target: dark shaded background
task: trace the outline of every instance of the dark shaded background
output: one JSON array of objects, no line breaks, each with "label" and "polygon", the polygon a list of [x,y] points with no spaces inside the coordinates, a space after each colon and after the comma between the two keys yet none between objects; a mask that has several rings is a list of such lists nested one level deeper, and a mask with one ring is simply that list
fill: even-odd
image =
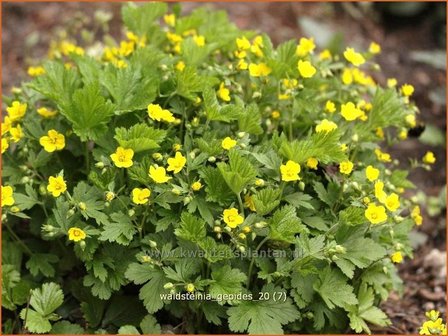
[{"label": "dark shaded background", "polygon": [[[418,61],[412,52],[441,50],[446,53],[446,3],[381,3],[226,3],[205,4],[214,8],[226,10],[232,20],[241,28],[252,29],[268,33],[276,44],[288,39],[321,34],[326,32],[341,33],[343,43],[365,49],[372,40],[381,44],[383,52],[377,59],[383,70],[383,74],[375,74],[376,79],[384,84],[386,77],[397,77],[399,84],[410,83],[416,87],[413,97],[421,111],[420,119],[428,125],[434,125],[446,135],[446,106],[445,97],[446,74],[443,65],[439,68],[429,64],[441,59],[429,53],[429,61]],[[113,14],[109,33],[117,39],[121,37],[120,3],[3,3],[2,67],[3,77],[2,84],[3,94],[8,94],[12,86],[16,85],[26,78],[27,67],[46,55],[50,40],[62,32],[62,27],[73,31],[80,42],[82,35],[100,36],[102,32],[95,23],[95,14],[99,9]],[[429,217],[424,205],[424,224],[413,237],[416,247],[414,259],[405,261],[399,268],[406,287],[403,298],[393,293],[383,307],[393,321],[393,326],[385,329],[373,329],[373,333],[416,333],[424,318],[424,311],[438,308],[445,317],[446,279],[446,248],[445,211],[443,205],[441,214]],[[420,168],[411,174],[411,180],[417,185],[417,189],[432,197],[429,202],[437,203],[437,198],[446,181],[445,161],[445,146],[427,146],[414,138],[395,146],[391,153],[405,164],[409,158],[421,158],[428,149],[434,151],[438,160],[431,173]],[[185,13],[202,4],[187,2],[182,5]],[[310,25],[303,22],[311,20],[327,30],[310,29]],[[88,28],[89,33],[81,33],[82,24]]]}]

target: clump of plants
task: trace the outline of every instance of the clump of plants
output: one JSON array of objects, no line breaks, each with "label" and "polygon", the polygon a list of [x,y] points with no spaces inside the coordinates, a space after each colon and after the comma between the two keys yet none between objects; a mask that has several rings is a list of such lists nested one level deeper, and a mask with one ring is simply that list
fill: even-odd
[{"label": "clump of plants", "polygon": [[[184,333],[240,333],[263,334],[345,332],[370,332],[369,325],[386,326],[391,322],[378,305],[393,291],[401,291],[402,285],[394,264],[412,256],[408,233],[422,222],[421,210],[405,197],[405,190],[414,188],[401,164],[387,153],[387,147],[406,139],[408,130],[416,125],[417,108],[410,99],[414,88],[390,78],[384,86],[373,78],[380,69],[373,59],[382,49],[375,42],[366,50],[317,50],[313,38],[302,38],[274,46],[267,35],[237,29],[223,13],[200,8],[182,17],[177,6],[168,11],[166,3],[128,4],[123,6],[124,38],[120,43],[109,39],[82,46],[68,39],[53,42],[47,59],[29,69],[30,78],[3,100],[5,109],[2,127],[2,168],[3,280],[2,285],[3,325],[4,333],[105,333],[150,334],[165,332]],[[421,162],[413,158],[409,167],[427,167],[436,161],[433,153],[427,153]]]}]

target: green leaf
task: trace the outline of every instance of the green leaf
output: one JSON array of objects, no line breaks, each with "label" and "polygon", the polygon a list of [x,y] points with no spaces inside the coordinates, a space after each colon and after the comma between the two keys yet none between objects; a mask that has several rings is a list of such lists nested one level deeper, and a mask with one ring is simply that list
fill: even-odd
[{"label": "green leaf", "polygon": [[68,335],[79,334],[81,335],[85,333],[84,329],[79,325],[77,324],[71,323],[68,321],[61,321],[54,324],[50,332],[50,334],[61,334]]},{"label": "green leaf", "polygon": [[148,335],[152,335],[161,334],[161,327],[156,318],[152,315],[146,315],[142,321],[141,320],[140,327],[141,329],[143,334]]},{"label": "green leaf", "polygon": [[353,287],[347,283],[347,278],[338,270],[327,267],[319,273],[319,280],[315,283],[313,287],[316,292],[318,292],[330,310],[336,307],[341,307],[343,308],[349,305],[353,305],[358,303],[357,299],[353,292]]},{"label": "green leaf", "polygon": [[255,193],[252,197],[255,207],[257,214],[262,216],[266,215],[276,208],[280,203],[280,199],[281,193],[280,189],[274,189],[269,187],[260,190]]},{"label": "green leaf", "polygon": [[225,307],[216,303],[217,302],[205,302],[207,303],[201,305],[202,310],[204,313],[206,320],[209,322],[219,326],[223,324],[222,323],[221,319],[226,318],[227,316]]},{"label": "green leaf", "polygon": [[110,101],[106,101],[104,97],[101,94],[99,86],[95,83],[85,85],[82,89],[78,89],[74,92],[72,101],[61,106],[61,114],[65,116],[72,124],[74,132],[80,137],[82,141],[91,140],[96,140],[107,131],[107,124],[113,115],[115,107]]},{"label": "green leaf", "polygon": [[174,268],[168,267],[163,268],[166,276],[170,279],[177,282],[185,283],[192,282],[194,277],[200,270],[201,264],[199,259],[192,258],[188,258],[184,257],[184,258],[175,263]]},{"label": "green leaf", "polygon": [[314,206],[309,202],[313,200],[314,199],[310,195],[299,192],[298,192],[291,194],[284,197],[285,201],[286,201],[298,209],[303,208],[314,210]]},{"label": "green leaf", "polygon": [[204,258],[211,263],[215,263],[222,260],[228,259],[232,259],[235,255],[229,245],[225,244],[220,244],[216,242],[214,238],[210,237],[207,237],[198,243],[199,247],[204,251]]},{"label": "green leaf", "polygon": [[275,212],[273,216],[269,222],[269,232],[268,237],[273,240],[283,241],[289,243],[293,242],[296,234],[301,233],[306,231],[306,229],[297,216],[294,206],[286,205]]},{"label": "green leaf", "polygon": [[365,223],[365,213],[364,215],[365,210],[363,208],[351,206],[339,212],[339,221],[344,224],[347,225],[353,226],[360,225]]},{"label": "green leaf", "polygon": [[412,182],[407,179],[409,172],[405,170],[394,170],[390,176],[390,182],[395,186],[399,188],[413,189],[417,188],[416,187]]},{"label": "green leaf", "polygon": [[232,307],[228,309],[229,321],[229,327],[232,332],[247,332],[250,334],[283,334],[283,330],[282,325],[292,322],[299,317],[299,313],[289,297],[285,301],[281,300],[276,301],[273,299],[274,293],[284,292],[282,289],[271,284],[269,284],[260,291],[263,293],[269,293],[270,299],[259,301],[255,300],[249,301],[244,301],[237,306]]},{"label": "green leaf", "polygon": [[241,114],[238,119],[239,130],[245,132],[252,134],[258,135],[263,133],[263,130],[261,126],[261,115],[259,111],[258,104],[253,103],[243,109]]},{"label": "green leaf", "polygon": [[237,117],[242,114],[242,108],[234,105],[228,105],[221,107],[218,102],[215,91],[210,88],[205,88],[203,92],[204,103],[204,109],[207,119],[211,121],[219,121],[228,123],[239,118]]},{"label": "green leaf", "polygon": [[[209,292],[212,297],[216,298],[221,295],[234,294],[239,294],[242,290],[242,284],[247,278],[246,274],[235,268],[232,269],[230,265],[226,265],[223,267],[222,265],[218,265],[212,267],[211,277],[213,281],[210,285]],[[218,304],[225,304],[226,300],[222,301],[219,301]]]},{"label": "green leaf", "polygon": [[218,163],[218,167],[224,179],[231,190],[236,194],[240,194],[244,187],[246,186],[254,180],[257,174],[257,172],[253,166],[248,159],[242,156],[235,150],[229,150],[229,164],[224,163],[222,162]]},{"label": "green leaf", "polygon": [[199,242],[204,239],[206,234],[205,221],[187,212],[183,212],[181,216],[181,222],[180,227],[175,230],[175,235],[183,239],[188,240],[192,242]]},{"label": "green leaf", "polygon": [[45,97],[51,100],[60,106],[65,106],[71,102],[73,94],[79,85],[79,79],[75,69],[66,69],[63,63],[58,61],[52,61],[54,62],[49,62],[44,65],[45,71],[44,75],[36,77],[31,83],[31,88],[40,93]]},{"label": "green leaf", "polygon": [[127,28],[131,31],[138,35],[146,35],[150,31],[151,27],[156,19],[162,16],[166,13],[168,7],[166,3],[158,2],[152,2],[141,5],[138,5],[134,3],[128,3],[122,7],[122,15],[123,21]]},{"label": "green leaf", "polygon": [[112,97],[115,104],[116,105],[115,114],[120,115],[138,110],[146,109],[149,104],[153,102],[156,97],[159,84],[159,80],[155,73],[151,74],[144,73],[140,65],[132,63],[124,68],[119,68],[109,65],[101,75],[100,79],[102,84],[108,91]]},{"label": "green leaf", "polygon": [[35,205],[39,203],[39,198],[36,192],[30,184],[26,184],[25,188],[27,195],[22,194],[18,193],[14,193],[15,205],[19,207],[22,211],[25,210],[30,209]]},{"label": "green leaf", "polygon": [[63,293],[59,285],[54,283],[44,283],[41,288],[38,288],[31,291],[30,306],[34,309],[26,308],[22,309],[20,316],[24,321],[26,327],[29,331],[39,333],[45,333],[51,331],[51,325],[49,321],[58,318],[56,314],[53,313],[58,307],[62,305],[64,297],[63,298]]},{"label": "green leaf", "polygon": [[363,283],[360,287],[358,292],[359,304],[350,308],[350,311],[348,315],[350,319],[350,327],[359,334],[363,331],[370,334],[371,332],[366,322],[369,322],[378,326],[384,327],[390,325],[391,321],[388,319],[386,314],[380,309],[374,305],[374,299],[375,299],[372,288],[368,287],[366,283]]},{"label": "green leaf", "polygon": [[234,195],[232,191],[227,184],[221,173],[219,169],[207,166],[200,170],[199,174],[204,181],[206,185],[206,200],[210,202],[215,202],[220,204],[224,204],[231,201],[233,199]]},{"label": "green leaf", "polygon": [[104,230],[101,233],[99,240],[113,242],[115,242],[121,245],[129,245],[137,231],[130,218],[128,215],[121,213],[115,213],[111,215],[112,221],[108,223],[103,225]]},{"label": "green leaf", "polygon": [[[85,182],[81,180],[73,190],[73,199],[79,207],[79,203],[84,203],[85,208],[80,208],[81,213],[85,219],[91,218],[95,219],[98,224],[104,224],[104,225],[109,223],[108,216],[103,212],[99,210],[104,210],[104,202],[102,193],[95,187],[89,185]],[[66,220],[66,214],[63,214],[63,220]]]},{"label": "green leaf", "polygon": [[346,156],[339,146],[340,134],[337,130],[329,132],[323,132],[315,133],[303,140],[296,140],[292,142],[284,141],[280,149],[280,153],[288,159],[300,163],[305,162],[308,158],[312,157],[316,158],[319,162],[326,164],[333,162],[340,162],[346,159]]},{"label": "green leaf", "polygon": [[140,335],[140,333],[136,327],[134,326],[128,325],[124,325],[126,326],[121,326],[118,331],[118,334],[127,335]]},{"label": "green leaf", "polygon": [[23,309],[20,313],[20,317],[24,320],[24,324],[25,328],[31,332],[36,333],[48,333],[52,327],[50,322],[48,318],[46,318],[32,309]]},{"label": "green leaf", "polygon": [[31,255],[30,259],[26,262],[26,267],[30,272],[33,276],[37,276],[40,273],[47,277],[53,277],[55,274],[55,269],[53,265],[59,261],[59,259],[56,255],[52,254],[34,253],[36,254]]},{"label": "green leaf", "polygon": [[164,130],[156,129],[145,124],[136,124],[128,129],[122,128],[115,128],[115,138],[121,147],[133,149],[134,152],[138,152],[160,148],[159,144],[165,139],[167,132]]},{"label": "green leaf", "polygon": [[197,93],[201,92],[207,83],[205,77],[198,75],[195,68],[191,67],[187,67],[181,72],[176,72],[175,76],[176,88],[175,92],[179,95],[188,99],[193,100],[197,97]]}]

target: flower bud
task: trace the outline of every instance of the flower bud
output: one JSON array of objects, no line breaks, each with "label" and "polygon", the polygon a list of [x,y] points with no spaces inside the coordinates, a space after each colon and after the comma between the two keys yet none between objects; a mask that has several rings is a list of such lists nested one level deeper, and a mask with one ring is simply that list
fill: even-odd
[{"label": "flower bud", "polygon": [[332,261],[335,262],[340,259],[337,255],[333,255],[331,258]]},{"label": "flower bud", "polygon": [[182,191],[178,188],[173,188],[171,191],[172,193],[179,196],[180,194],[181,196]]},{"label": "flower bud", "polygon": [[237,136],[241,139],[242,138],[247,134],[244,132],[238,132]]},{"label": "flower bud", "polygon": [[240,239],[245,240],[246,239],[246,235],[244,233],[240,233],[238,236]]},{"label": "flower bud", "polygon": [[186,285],[185,288],[187,292],[191,292],[190,293],[195,291],[195,288],[194,284],[190,283]]},{"label": "flower bud", "polygon": [[105,167],[104,163],[100,161],[101,162],[96,162],[95,165],[95,167],[100,168],[98,169],[103,169]]},{"label": "flower bud", "polygon": [[190,203],[192,199],[190,196],[186,196],[183,200],[184,205],[186,205]]},{"label": "flower bud", "polygon": [[195,159],[196,155],[194,152],[190,152],[189,155],[191,159]]},{"label": "flower bud", "polygon": [[254,227],[258,229],[265,228],[267,225],[267,223],[263,221],[262,222],[258,222],[254,224]]},{"label": "flower bud", "polygon": [[148,263],[152,261],[152,258],[151,257],[147,255],[143,255],[142,257],[141,255],[141,261],[144,263]]},{"label": "flower bud", "polygon": [[346,252],[346,248],[344,246],[340,245],[336,245],[335,248],[335,252],[338,253],[345,254]]},{"label": "flower bud", "polygon": [[221,239],[222,238],[222,234],[221,233],[217,233],[216,237],[217,239]]},{"label": "flower bud", "polygon": [[225,231],[230,233],[232,229],[228,226],[227,225],[224,229]]},{"label": "flower bud", "polygon": [[85,203],[84,202],[80,202],[79,201],[78,206],[81,211],[85,211],[87,207]]},{"label": "flower bud", "polygon": [[45,184],[44,186],[43,184],[39,186],[39,194],[43,196],[47,194],[47,190]]},{"label": "flower bud", "polygon": [[151,248],[156,248],[157,247],[157,243],[154,241],[153,240],[149,240],[149,244]]},{"label": "flower bud", "polygon": [[129,211],[128,209],[128,214],[131,218],[132,217],[135,215],[135,210],[134,209],[130,209]]},{"label": "flower bud", "polygon": [[216,158],[214,156],[210,156],[208,159],[208,162],[212,163],[216,162]]},{"label": "flower bud", "polygon": [[252,96],[253,100],[254,99],[262,97],[262,93],[258,91],[255,91]]},{"label": "flower bud", "polygon": [[82,248],[83,252],[86,246],[86,244],[84,240],[81,240],[79,243],[81,250]]},{"label": "flower bud", "polygon": [[116,196],[114,192],[110,191],[108,191],[105,196],[105,197],[108,202],[112,201],[115,197]]},{"label": "flower bud", "polygon": [[244,226],[246,227],[243,227],[242,231],[247,234],[248,232],[249,234],[251,232],[251,228],[248,226]]},{"label": "flower bud", "polygon": [[260,187],[265,185],[265,181],[262,179],[258,179],[255,181],[255,185]]},{"label": "flower bud", "polygon": [[241,246],[238,247],[238,248],[241,253],[245,253],[246,252],[246,248],[245,247],[241,245]]},{"label": "flower bud", "polygon": [[29,170],[27,166],[25,165],[20,165],[19,168],[22,172],[27,172]]},{"label": "flower bud", "polygon": [[107,172],[107,168],[103,168],[101,172],[102,176],[103,175]]},{"label": "flower bud", "polygon": [[152,156],[154,160],[159,161],[163,159],[163,155],[160,153],[154,153]]},{"label": "flower bud", "polygon": [[215,230],[213,231],[217,233],[221,232],[222,232],[222,231],[221,227],[217,226],[215,226],[213,230]]},{"label": "flower bud", "polygon": [[21,180],[21,181],[22,184],[26,184],[30,182],[30,178],[28,176],[24,176]]},{"label": "flower bud", "polygon": [[2,214],[1,219],[2,223],[3,222],[7,220],[7,215],[6,214]]},{"label": "flower bud", "polygon": [[302,181],[300,181],[298,185],[299,185],[299,189],[302,191],[304,191],[305,187],[305,183]]},{"label": "flower bud", "polygon": [[170,282],[166,283],[165,283],[163,287],[165,289],[170,289],[174,288],[174,284]]},{"label": "flower bud", "polygon": [[67,218],[68,218],[74,215],[75,213],[75,211],[72,207],[67,213]]},{"label": "flower bud", "polygon": [[358,134],[354,134],[351,138],[353,142],[358,142],[359,141],[359,137]]}]

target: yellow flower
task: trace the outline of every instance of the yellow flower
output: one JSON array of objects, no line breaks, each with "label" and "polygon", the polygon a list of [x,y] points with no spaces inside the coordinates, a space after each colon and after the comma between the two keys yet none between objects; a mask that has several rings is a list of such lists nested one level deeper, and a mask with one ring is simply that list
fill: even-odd
[{"label": "yellow flower", "polygon": [[392,88],[396,86],[397,84],[397,79],[395,78],[388,78],[387,81],[387,86],[390,88]]},{"label": "yellow flower", "polygon": [[27,108],[27,104],[23,102],[23,104],[18,101],[13,101],[12,105],[9,107],[7,107],[7,112],[12,123],[19,120],[23,118],[26,112]]},{"label": "yellow flower", "polygon": [[340,147],[341,151],[345,152],[345,150],[346,152],[348,148],[347,144],[341,144]]},{"label": "yellow flower", "polygon": [[378,159],[379,160],[383,162],[391,162],[392,160],[390,154],[383,152],[379,149],[377,149],[379,148],[375,149],[375,153]]},{"label": "yellow flower", "polygon": [[296,49],[296,55],[300,57],[303,57],[308,55],[308,54],[312,53],[315,48],[314,38],[309,38],[309,39],[302,37],[299,42],[299,44]]},{"label": "yellow flower", "polygon": [[370,203],[365,211],[365,217],[373,224],[379,224],[386,221],[387,219],[387,215],[384,206],[378,206],[374,203]]},{"label": "yellow flower", "polygon": [[230,138],[231,137],[227,137],[223,139],[221,144],[222,148],[226,150],[230,150],[232,148],[236,146],[237,142],[237,141]]},{"label": "yellow flower", "polygon": [[324,60],[331,59],[332,56],[330,51],[327,49],[323,50],[319,55],[319,59],[321,60]]},{"label": "yellow flower", "polygon": [[378,44],[372,41],[370,44],[369,48],[369,52],[373,54],[379,54],[381,51],[381,46]]},{"label": "yellow flower", "polygon": [[244,218],[240,215],[239,214],[237,209],[235,208],[231,208],[229,209],[225,209],[223,212],[223,219],[226,224],[231,228],[236,228],[236,227],[244,222]]},{"label": "yellow flower", "polygon": [[405,129],[403,129],[399,132],[398,137],[400,140],[404,140],[407,139],[408,135],[408,131]]},{"label": "yellow flower", "polygon": [[434,320],[425,321],[419,331],[420,335],[446,335],[446,327],[441,318],[439,318],[434,321]]},{"label": "yellow flower", "polygon": [[247,56],[247,52],[243,50],[238,50],[234,52],[235,57],[239,59],[240,59],[240,61],[246,57]]},{"label": "yellow flower", "polygon": [[195,287],[194,284],[190,283],[189,283],[185,286],[186,291],[192,293],[190,292],[194,292],[195,291]]},{"label": "yellow flower", "polygon": [[182,72],[185,68],[186,66],[184,62],[183,61],[179,61],[176,65],[175,67],[178,71]]},{"label": "yellow flower", "polygon": [[337,124],[336,124],[333,122],[326,119],[323,119],[315,128],[316,132],[329,132],[333,130],[337,129]]},{"label": "yellow flower", "polygon": [[115,153],[111,154],[110,157],[114,163],[116,167],[121,168],[128,168],[132,166],[133,164],[132,157],[133,159],[134,151],[131,149],[126,149],[122,147],[118,147]]},{"label": "yellow flower", "polygon": [[325,105],[325,111],[326,111],[330,113],[332,113],[336,111],[335,103],[329,100],[328,100]]},{"label": "yellow flower", "polygon": [[247,70],[248,68],[248,64],[244,59],[240,59],[238,62],[237,67],[238,70]]},{"label": "yellow flower", "polygon": [[415,115],[409,114],[407,116],[406,114],[405,120],[407,124],[411,127],[415,127],[416,125],[416,119]]},{"label": "yellow flower", "polygon": [[400,206],[400,203],[399,196],[395,193],[393,193],[386,197],[385,204],[388,210],[394,212],[392,211],[396,211]]},{"label": "yellow flower", "polygon": [[6,206],[10,206],[14,204],[15,202],[15,200],[13,196],[13,188],[10,186],[1,186],[1,207]]},{"label": "yellow flower", "polygon": [[408,84],[405,84],[401,86],[401,91],[404,96],[408,97],[412,95],[414,91],[414,87],[412,85]]},{"label": "yellow flower", "polygon": [[167,14],[162,18],[164,18],[164,22],[168,25],[174,27],[176,22],[176,16],[173,14]]},{"label": "yellow flower", "polygon": [[351,69],[347,68],[346,67],[343,71],[341,78],[343,83],[346,85],[348,85],[352,84],[353,80],[353,75]]},{"label": "yellow flower", "polygon": [[434,164],[436,162],[436,158],[433,152],[429,151],[423,156],[423,162],[427,164]]},{"label": "yellow flower", "polygon": [[201,35],[196,35],[192,37],[194,38],[193,39],[196,45],[200,47],[206,46],[205,45],[205,37]]},{"label": "yellow flower", "polygon": [[275,110],[273,112],[272,110],[271,117],[273,119],[279,119],[281,115],[279,111]]},{"label": "yellow flower", "polygon": [[359,66],[365,63],[365,59],[362,54],[361,54],[357,52],[352,48],[346,48],[345,52],[344,50],[344,55],[345,59],[351,63],[356,66]]},{"label": "yellow flower", "polygon": [[7,116],[5,116],[3,122],[1,124],[1,136],[10,131],[9,130],[11,129],[12,123],[11,119]]},{"label": "yellow flower", "polygon": [[262,50],[263,46],[261,42],[261,45],[254,42],[254,44],[250,47],[250,51],[258,57],[263,57],[264,55]]},{"label": "yellow flower", "polygon": [[307,167],[311,168],[312,169],[316,170],[318,165],[318,160],[316,158],[312,157],[311,157],[307,159],[306,163]]},{"label": "yellow flower", "polygon": [[365,174],[367,179],[372,182],[378,179],[380,173],[379,169],[374,168],[372,165],[369,165],[366,169],[366,170]]},{"label": "yellow flower", "polygon": [[285,164],[280,166],[281,177],[282,181],[286,181],[286,182],[299,180],[300,179],[299,174],[301,170],[300,164],[295,162],[291,160],[290,160]]},{"label": "yellow flower", "polygon": [[384,203],[386,201],[387,195],[383,189],[384,189],[384,183],[380,180],[379,180],[375,182],[374,189],[375,197],[382,203]]},{"label": "yellow flower", "polygon": [[38,66],[34,67],[35,66],[30,66],[27,72],[29,76],[34,77],[36,77],[45,74],[45,70],[42,66]]},{"label": "yellow flower", "polygon": [[186,163],[186,158],[180,152],[176,152],[175,157],[173,158],[169,158],[167,161],[168,165],[167,171],[173,171],[175,175],[176,174],[179,173],[185,165]]},{"label": "yellow flower", "polygon": [[223,82],[221,82],[217,93],[220,99],[227,102],[230,101],[230,90],[225,87]]},{"label": "yellow flower", "polygon": [[245,37],[244,36],[241,38],[236,38],[237,49],[238,48],[240,50],[246,50],[250,49],[251,45],[249,40]]},{"label": "yellow flower", "polygon": [[47,189],[53,196],[54,197],[58,197],[64,192],[67,190],[66,184],[62,176],[55,176],[57,177],[50,176],[49,179],[49,184],[47,185]]},{"label": "yellow flower", "polygon": [[342,161],[339,166],[339,171],[343,174],[349,175],[352,171],[354,166],[353,162],[352,162],[348,160],[344,160],[346,161]]},{"label": "yellow flower", "polygon": [[248,194],[246,194],[244,198],[244,203],[245,207],[249,208],[251,211],[256,212],[256,210],[254,202],[252,196]]},{"label": "yellow flower", "polygon": [[149,176],[157,183],[165,183],[169,181],[172,177],[166,175],[166,171],[165,168],[162,167],[150,166],[149,172]]},{"label": "yellow flower", "polygon": [[423,221],[423,216],[422,218],[420,208],[419,206],[415,206],[412,211],[411,214],[412,219],[413,219],[417,226],[421,225]]},{"label": "yellow flower", "polygon": [[194,191],[199,191],[202,187],[203,186],[201,182],[200,181],[196,181],[191,185],[191,189]]},{"label": "yellow flower", "polygon": [[256,64],[252,63],[250,64],[249,65],[249,70],[250,76],[257,77],[261,77],[269,75],[271,72],[273,70],[264,63],[262,63]]},{"label": "yellow flower", "polygon": [[261,187],[259,186],[263,186],[265,185],[265,181],[262,179],[258,179],[255,181],[255,185]]},{"label": "yellow flower", "polygon": [[341,107],[341,114],[344,118],[344,119],[348,121],[352,121],[362,116],[363,114],[363,112],[355,106],[353,102],[349,102],[345,104],[342,104]]},{"label": "yellow flower", "polygon": [[403,257],[401,252],[399,251],[395,252],[391,255],[391,258],[392,262],[397,263],[401,263],[403,261]]},{"label": "yellow flower", "polygon": [[139,188],[134,188],[132,191],[132,201],[136,204],[146,204],[149,200],[151,193],[150,189],[146,188],[141,189]]},{"label": "yellow flower", "polygon": [[108,191],[105,196],[106,201],[111,202],[115,197],[116,196],[114,192],[110,191]]},{"label": "yellow flower", "polygon": [[384,139],[384,130],[380,127],[378,127],[375,132],[377,137],[381,139]]},{"label": "yellow flower", "polygon": [[290,98],[291,96],[288,94],[279,94],[278,97],[279,100],[286,100]]},{"label": "yellow flower", "polygon": [[298,65],[297,67],[299,72],[301,76],[305,78],[309,78],[313,77],[316,72],[316,68],[308,61],[304,61],[300,60],[298,61]]},{"label": "yellow flower", "polygon": [[10,132],[12,141],[16,143],[22,138],[24,134],[23,133],[22,129],[20,125],[18,125],[15,127],[10,128]]},{"label": "yellow flower", "polygon": [[297,87],[298,85],[298,81],[295,79],[283,79],[282,82],[283,86],[288,89],[293,89]]},{"label": "yellow flower", "polygon": [[44,107],[37,109],[37,113],[43,117],[46,118],[51,118],[57,115],[58,112],[56,111],[51,110]]},{"label": "yellow flower", "polygon": [[46,136],[42,136],[39,140],[39,142],[43,147],[45,151],[50,152],[50,153],[55,151],[62,150],[65,146],[65,138],[63,134],[57,132],[56,130],[52,129],[53,130],[49,130]]},{"label": "yellow flower", "polygon": [[83,240],[86,238],[86,233],[81,229],[77,227],[73,227],[68,230],[69,241],[70,240],[76,242]]},{"label": "yellow flower", "polygon": [[7,138],[2,138],[1,141],[1,153],[3,154],[9,147],[9,143]]},{"label": "yellow flower", "polygon": [[171,123],[175,121],[173,114],[169,111],[165,109],[161,109],[163,108],[158,104],[149,104],[147,108],[149,117],[154,120],[159,121],[165,121]]}]

